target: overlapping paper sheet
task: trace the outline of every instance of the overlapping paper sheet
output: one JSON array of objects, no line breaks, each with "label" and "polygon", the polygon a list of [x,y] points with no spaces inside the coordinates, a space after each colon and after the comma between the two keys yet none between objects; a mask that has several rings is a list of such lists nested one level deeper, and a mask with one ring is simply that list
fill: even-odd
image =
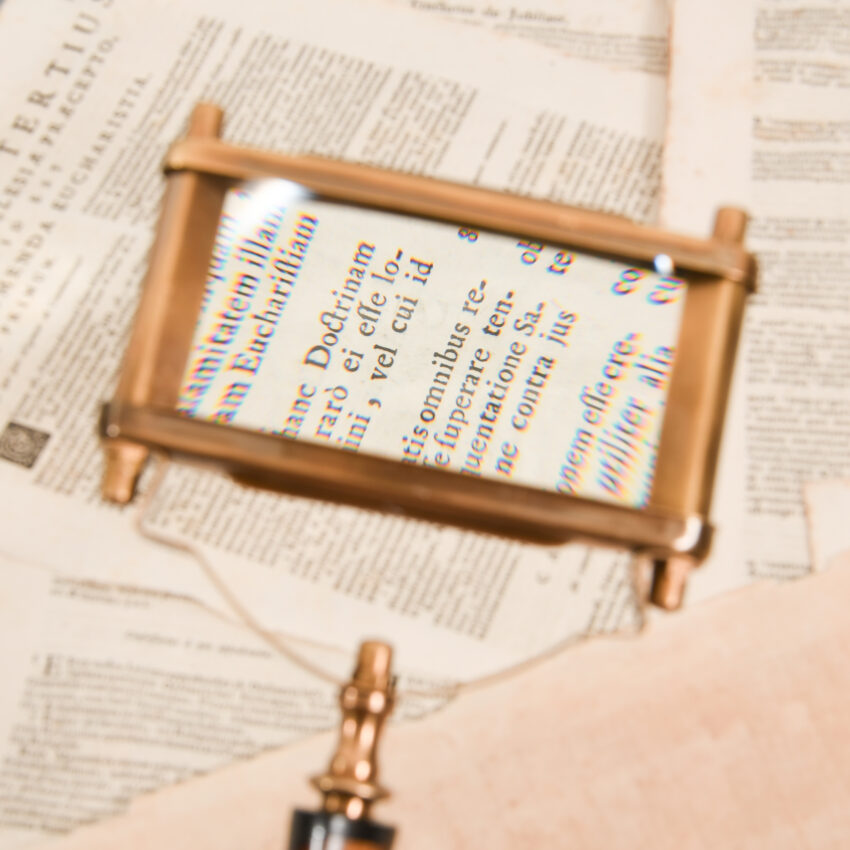
[{"label": "overlapping paper sheet", "polygon": [[148,589],[83,581],[37,567],[24,567],[3,558],[0,562],[0,648],[5,683],[0,696],[0,720],[3,730],[1,846],[20,846],[44,833],[55,833],[112,814],[139,793],[287,742],[332,725],[337,711],[331,686],[271,651],[253,634],[221,620],[191,601]]},{"label": "overlapping paper sheet", "polygon": [[850,20],[843,5],[757,0],[707,5],[689,1],[676,3],[662,223],[671,228],[704,233],[714,207],[722,203],[738,204],[752,213],[747,246],[757,254],[759,269],[758,292],[748,303],[733,397],[727,421],[714,511],[719,533],[710,562],[694,576],[693,600],[761,578],[793,578],[811,571],[819,535],[808,540],[803,487],[808,482],[817,494],[832,479],[839,494],[850,469],[850,382],[846,365],[850,344],[850,140],[846,92],[850,71],[846,49]]},{"label": "overlapping paper sheet", "polygon": [[[163,186],[160,164],[168,144],[183,133],[192,104],[204,97],[225,107],[227,139],[292,152],[309,151],[610,210],[641,220],[654,218],[658,202],[662,77],[578,61],[385,6],[304,3],[8,2],[0,7],[0,50],[5,80],[0,138],[0,471],[4,684],[0,722],[0,847],[18,846],[120,808],[130,796],[329,725],[332,685],[268,654],[262,643],[223,619],[234,616],[194,557],[180,549],[158,545],[139,533],[137,510],[103,505],[97,492],[103,461],[95,432],[99,405],[111,392],[138,293]],[[243,489],[198,469],[169,467],[147,514],[145,531],[195,548],[267,628],[314,638],[309,659],[341,676],[362,631],[421,647],[418,664],[401,662],[408,686],[428,687],[497,670],[585,634],[636,627],[640,620],[625,555],[580,547],[542,548]],[[402,605],[388,604],[392,588],[415,570],[420,589]],[[287,589],[304,591],[294,612]],[[321,582],[311,577],[311,563],[325,566]]]}]

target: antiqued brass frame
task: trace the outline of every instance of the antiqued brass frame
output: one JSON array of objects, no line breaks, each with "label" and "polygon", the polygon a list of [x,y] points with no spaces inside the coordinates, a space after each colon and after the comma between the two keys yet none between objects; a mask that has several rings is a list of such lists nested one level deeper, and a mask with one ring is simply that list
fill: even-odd
[{"label": "antiqued brass frame", "polygon": [[[547,542],[581,539],[632,548],[658,560],[652,598],[667,608],[679,604],[688,568],[707,554],[711,531],[707,520],[723,416],[746,294],[753,286],[755,264],[742,245],[747,216],[737,209],[720,209],[711,239],[701,240],[639,225],[618,217],[375,168],[310,157],[291,157],[233,146],[218,139],[223,113],[211,104],[197,105],[186,138],[172,146],[165,163],[169,185],[130,342],[114,398],[103,408],[102,429],[107,455],[103,494],[112,501],[129,502],[149,448],[216,461],[240,479],[293,492],[393,510]],[[324,446],[184,417],[175,413],[179,388],[190,349],[224,193],[231,181],[274,176],[292,180],[327,198],[487,229],[651,264],[658,255],[667,255],[689,283],[649,505],[639,509],[337,450]]]}]

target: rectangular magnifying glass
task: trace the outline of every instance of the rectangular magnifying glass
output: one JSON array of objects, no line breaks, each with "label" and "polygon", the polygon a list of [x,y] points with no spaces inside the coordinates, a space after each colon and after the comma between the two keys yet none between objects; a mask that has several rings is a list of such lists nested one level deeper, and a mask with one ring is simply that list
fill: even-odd
[{"label": "rectangular magnifying glass", "polygon": [[707,553],[710,536],[708,513],[722,421],[746,293],[752,286],[755,265],[742,246],[746,217],[736,209],[720,210],[712,238],[703,241],[640,226],[617,217],[369,167],[307,157],[289,157],[232,146],[219,140],[221,110],[203,103],[194,112],[188,137],[173,147],[166,162],[169,186],[138,313],[116,394],[104,410],[102,429],[107,451],[104,496],[126,503],[149,448],[215,461],[244,481],[310,496],[339,500],[546,542],[580,539],[635,549],[660,561],[655,600],[668,606],[678,601],[671,563],[695,563]]}]

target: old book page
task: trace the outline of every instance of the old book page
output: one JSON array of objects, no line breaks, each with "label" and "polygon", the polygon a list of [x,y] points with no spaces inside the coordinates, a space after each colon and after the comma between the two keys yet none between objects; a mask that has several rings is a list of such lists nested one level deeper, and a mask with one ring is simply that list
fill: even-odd
[{"label": "old book page", "polygon": [[[850,385],[845,365],[850,331],[848,228],[850,224],[846,81],[850,70],[844,46],[849,32],[846,12],[839,6],[757,0],[751,3],[677,3],[673,36],[673,62],[662,218],[665,225],[702,231],[714,206],[724,203],[741,204],[753,214],[747,244],[757,253],[760,267],[759,290],[748,306],[734,395],[728,420],[715,513],[721,532],[718,549],[706,569],[695,575],[694,598],[761,578],[785,578],[806,574],[811,568],[803,501],[804,483],[846,476],[850,467]],[[723,52],[708,45],[724,44]]]},{"label": "old book page", "polygon": [[0,712],[0,848],[17,847],[120,812],[133,797],[335,725],[337,715],[335,688],[270,651],[257,637],[217,618],[190,600],[145,589],[86,581],[0,559],[0,654],[4,676]]},{"label": "old book page", "polygon": [[[4,117],[0,137],[0,490],[3,502],[4,605],[15,613],[2,647],[10,653],[2,718],[2,827],[15,847],[45,830],[62,830],[121,806],[134,793],[291,739],[324,723],[326,702],[303,699],[305,680],[224,622],[205,620],[193,605],[230,613],[193,557],[140,536],[134,511],[101,504],[97,490],[103,462],[95,431],[99,403],[110,394],[138,291],[163,184],[159,166],[167,145],[181,134],[193,102],[208,97],[226,107],[229,139],[289,151],[310,151],[600,207],[646,221],[656,216],[661,149],[656,108],[662,78],[539,53],[537,48],[366,4],[192,3],[53,4],[6,0],[0,12],[0,54],[5,78],[16,81],[0,93]],[[637,628],[640,619],[625,555],[580,547],[534,547],[245,490],[191,468],[169,468],[148,515],[148,531],[207,548],[268,626],[317,633],[323,646],[308,648],[312,661],[336,672],[347,658],[326,647],[379,627],[414,646],[433,639],[435,657],[459,659],[455,676],[482,674],[591,633]],[[233,707],[215,691],[235,688],[229,674],[212,672],[229,657],[239,658],[233,675],[256,684],[258,699],[289,681],[294,695],[284,725],[240,718],[220,744],[218,720],[184,711],[180,726],[191,747],[174,740],[158,751],[153,726],[138,736],[120,722],[121,704],[99,696],[99,683],[121,679],[127,701],[201,671],[196,695],[213,694],[216,711]],[[80,737],[79,758],[93,770],[91,797],[34,794],[32,779],[60,790],[72,783],[68,772],[83,771],[67,741]],[[400,561],[420,582],[406,597],[397,592]],[[418,668],[412,655],[405,670],[428,688],[436,664]],[[107,742],[97,729],[104,716],[117,730]],[[376,565],[365,586],[355,578],[361,564]],[[312,574],[318,560],[330,566],[319,583]],[[297,606],[285,607],[288,590],[298,584]],[[51,725],[50,717],[70,718],[62,733]],[[202,634],[193,650],[189,629]]]},{"label": "old book page", "polygon": [[[2,283],[2,457],[0,485],[9,494],[3,552],[63,569],[73,554],[77,569],[96,576],[109,567],[105,553],[120,548],[136,582],[204,595],[187,559],[175,559],[139,540],[126,513],[100,504],[96,494],[101,468],[100,450],[93,432],[99,402],[108,396],[131,317],[163,185],[158,166],[167,145],[180,134],[192,104],[202,96],[217,100],[228,110],[230,139],[292,151],[307,150],[599,206],[647,219],[656,213],[661,148],[641,82],[630,89],[632,76],[565,60],[536,58],[534,50],[505,41],[495,46],[469,29],[450,36],[444,28],[383,7],[340,8],[337,28],[327,28],[327,14],[298,7],[300,38],[251,30],[249,23],[264,16],[264,5],[240,15],[228,4],[170,11],[168,33],[157,31],[158,6],[146,4],[129,26],[129,13],[99,6],[86,10],[45,4],[45,23],[32,14],[33,5],[10,2],[3,6],[3,62],[16,87],[4,90],[4,110],[11,116],[2,136],[4,268]],[[582,102],[575,101],[569,116],[559,113],[552,92],[581,78]],[[415,19],[414,46],[380,36],[384,27],[401,32]],[[616,96],[627,106],[612,124],[600,103]],[[255,84],[260,69],[271,75],[274,86]],[[271,103],[287,104],[287,114],[269,113]],[[603,166],[612,156],[623,167],[608,172]],[[542,77],[551,80],[551,91],[531,84]]]}]

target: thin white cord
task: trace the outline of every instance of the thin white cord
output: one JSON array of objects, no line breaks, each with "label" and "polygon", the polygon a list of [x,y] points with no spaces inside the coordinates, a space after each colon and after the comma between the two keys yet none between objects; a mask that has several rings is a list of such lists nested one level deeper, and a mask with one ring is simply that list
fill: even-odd
[{"label": "thin white cord", "polygon": [[[274,651],[321,680],[342,687],[345,681],[312,662],[292,648],[280,634],[265,628],[242,602],[199,549],[180,539],[170,538],[145,526],[148,511],[162,484],[171,461],[167,456],[157,454],[154,474],[149,486],[141,498],[135,520],[136,527],[140,534],[159,543],[185,551],[197,560],[205,576],[238,621],[257,636]],[[589,638],[588,634],[576,634],[554,644],[543,652],[503,669],[466,682],[455,682],[429,690],[406,688],[396,694],[399,701],[405,698],[451,699],[460,694],[483,688],[507,679],[545,662],[570,647]],[[630,572],[632,592],[635,599],[642,600],[638,590],[638,559],[633,555]],[[643,602],[640,603],[640,631],[645,626]],[[622,637],[622,633],[613,633],[605,637]]]}]

